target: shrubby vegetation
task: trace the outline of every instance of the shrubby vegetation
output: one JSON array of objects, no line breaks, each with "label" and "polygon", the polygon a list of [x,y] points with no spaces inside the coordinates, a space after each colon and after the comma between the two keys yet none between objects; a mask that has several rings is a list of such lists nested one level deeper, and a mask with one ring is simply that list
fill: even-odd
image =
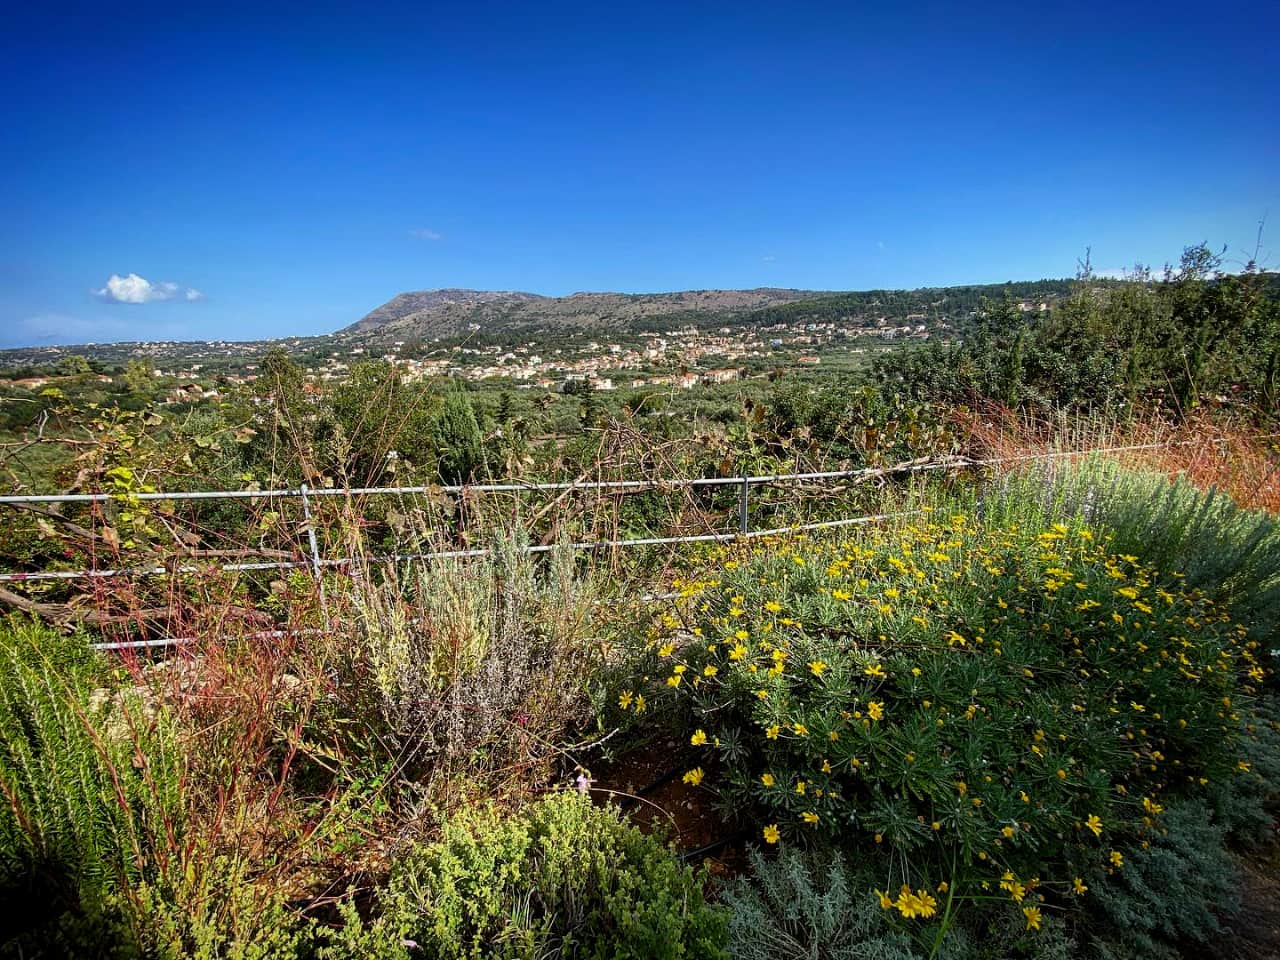
[{"label": "shrubby vegetation", "polygon": [[[1195,247],[1166,278],[1097,282],[1085,275],[1045,313],[986,303],[950,346],[898,352],[864,373],[783,375],[686,394],[580,390],[537,397],[452,383],[410,383],[382,362],[356,365],[345,384],[319,386],[282,350],[263,358],[261,380],[212,402],[159,404],[143,369],[108,385],[79,363],[10,411],[0,462],[18,484],[109,492],[103,504],[21,508],[0,547],[8,570],[166,566],[165,576],[0,584],[0,601],[23,612],[0,622],[0,889],[8,903],[0,955],[30,957],[733,957],[930,958],[1190,956],[1233,932],[1240,850],[1274,841],[1280,767],[1274,653],[1280,616],[1280,531],[1275,514],[1243,506],[1274,471],[1275,446],[1252,436],[1227,448],[1243,456],[1151,457],[1155,471],[1104,458],[1013,468],[1022,453],[1094,438],[1190,437],[1256,427],[1274,416],[1277,306],[1261,274],[1226,275],[1214,255]],[[883,469],[869,483],[794,501],[789,489],[751,491],[755,527],[868,511],[904,515],[866,526],[659,553],[574,553],[557,542],[723,530],[737,524],[738,489],[571,491],[488,500],[437,486],[486,479],[627,479],[866,466]],[[371,483],[426,484],[425,495],[353,498],[183,504],[139,498],[153,490],[296,486],[315,488]],[[654,806],[704,817],[728,846],[733,877],[684,863]],[[989,471],[904,478],[894,467],[951,456],[995,458]],[[189,636],[178,651],[94,652],[91,640]],[[311,567],[308,533],[342,563]],[[838,301],[777,307],[782,312],[863,308]],[[235,574],[214,567],[243,559],[268,565]]]},{"label": "shrubby vegetation", "polygon": [[1250,262],[1240,274],[1225,272],[1223,255],[1202,244],[1185,250],[1178,265],[1157,276],[1138,266],[1128,283],[1099,285],[1086,264],[1072,294],[1044,318],[1026,315],[1012,299],[987,306],[961,344],[928,347],[879,359],[874,374],[887,390],[916,399],[965,403],[984,397],[1012,407],[1029,406],[1046,412],[1135,410],[1152,404],[1165,406],[1178,417],[1205,403],[1239,405],[1271,418],[1280,407],[1280,304],[1275,297],[1274,278]]},{"label": "shrubby vegetation", "polygon": [[[1230,929],[1237,882],[1230,846],[1268,834],[1280,779],[1280,750],[1265,637],[1275,630],[1269,597],[1280,555],[1274,520],[1161,478],[1090,463],[1011,475],[989,488],[923,488],[899,506],[918,511],[897,524],[834,536],[767,540],[708,551],[675,579],[681,598],[652,621],[576,571],[564,553],[544,570],[512,548],[494,559],[401,568],[395,594],[362,577],[351,597],[327,597],[338,623],[321,638],[205,640],[187,657],[151,663],[90,652],[85,638],[10,619],[3,628],[0,860],[10,901],[29,905],[6,932],[9,953],[174,957],[773,956],[915,958],[1171,956]],[[571,741],[675,735],[686,745],[672,759],[688,793],[720,808],[726,831],[746,830],[746,870],[725,887],[681,865],[669,848],[572,788],[539,796],[530,786],[573,781],[596,748]]]}]

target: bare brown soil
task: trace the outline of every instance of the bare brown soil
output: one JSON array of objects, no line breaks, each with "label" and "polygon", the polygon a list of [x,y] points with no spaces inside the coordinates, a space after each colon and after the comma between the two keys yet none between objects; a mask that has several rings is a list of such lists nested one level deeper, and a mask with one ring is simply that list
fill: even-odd
[{"label": "bare brown soil", "polygon": [[681,763],[687,753],[674,739],[663,738],[628,753],[598,771],[591,790],[596,798],[621,804],[631,819],[647,832],[658,831],[671,840],[680,853],[688,855],[728,840],[697,859],[715,876],[730,876],[740,871],[742,863],[741,843],[736,837],[737,827],[726,822],[717,808],[715,794],[706,787],[695,787],[683,782],[683,774],[692,763]]}]

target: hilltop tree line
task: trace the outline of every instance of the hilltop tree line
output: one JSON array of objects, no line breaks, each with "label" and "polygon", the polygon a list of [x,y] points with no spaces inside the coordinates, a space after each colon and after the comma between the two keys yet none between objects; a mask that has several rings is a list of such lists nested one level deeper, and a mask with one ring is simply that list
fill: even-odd
[{"label": "hilltop tree line", "polygon": [[1280,406],[1280,300],[1275,274],[1262,273],[1252,261],[1239,273],[1225,273],[1223,255],[1202,244],[1185,249],[1179,263],[1157,275],[1139,266],[1129,282],[1099,283],[1086,264],[1069,295],[1044,316],[1024,313],[1010,297],[984,307],[962,341],[908,350],[880,359],[873,373],[882,390],[915,400],[962,403],[988,398],[1012,408],[1100,412],[1147,407],[1166,408],[1172,417],[1181,417],[1208,401],[1250,408],[1262,417],[1273,417]]}]

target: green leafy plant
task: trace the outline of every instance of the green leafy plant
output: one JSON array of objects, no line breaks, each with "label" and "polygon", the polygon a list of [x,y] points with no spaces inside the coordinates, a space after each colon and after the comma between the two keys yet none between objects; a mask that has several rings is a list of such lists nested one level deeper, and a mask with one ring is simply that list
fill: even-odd
[{"label": "green leafy plant", "polygon": [[101,914],[104,901],[116,895],[126,902],[136,883],[171,881],[180,869],[185,810],[181,795],[181,762],[173,729],[139,692],[115,686],[103,660],[90,649],[84,635],[63,636],[26,619],[13,617],[0,622],[0,811],[0,884],[10,905],[5,936],[38,943],[45,934],[77,916]]},{"label": "green leafy plant", "polygon": [[428,956],[442,960],[561,957],[566,958],[712,958],[724,956],[725,912],[703,901],[701,878],[679,862],[662,843],[625,821],[614,809],[597,807],[573,792],[550,795],[514,817],[492,806],[481,806],[464,811],[444,822],[440,839],[415,848],[396,863],[388,889],[381,898],[379,919],[364,925],[348,910],[346,927],[325,950],[327,956],[365,955],[393,957]]},{"label": "green leafy plant", "polygon": [[643,692],[652,704],[664,695],[688,717],[684,735],[697,751],[685,780],[717,792],[726,807],[754,812],[758,838],[768,843],[825,839],[870,853],[885,849],[880,903],[910,922],[937,917],[944,931],[961,904],[1004,898],[1036,930],[1049,910],[1075,902],[1088,869],[1123,871],[1126,856],[1159,833],[1165,797],[1202,794],[1208,784],[1254,775],[1238,744],[1257,661],[1257,644],[1216,602],[1129,554],[1115,554],[1095,530],[1080,524],[998,526],[937,514],[847,541],[791,539],[731,550],[705,579],[679,582],[686,602],[668,630],[652,638],[650,682],[620,692],[619,704],[632,711]]}]

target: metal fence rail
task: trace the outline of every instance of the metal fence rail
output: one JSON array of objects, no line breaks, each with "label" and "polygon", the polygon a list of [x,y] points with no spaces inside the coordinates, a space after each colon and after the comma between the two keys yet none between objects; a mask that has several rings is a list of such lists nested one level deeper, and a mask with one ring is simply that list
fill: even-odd
[{"label": "metal fence rail", "polygon": [[[308,487],[250,490],[151,492],[125,495],[104,493],[19,495],[0,496],[0,505],[153,501],[235,500],[266,498],[298,498],[302,503],[309,550],[306,559],[214,564],[150,565],[145,567],[21,572],[0,572],[0,583],[110,579],[122,577],[169,576],[215,571],[228,573],[311,568],[318,577],[321,569],[348,566],[360,558],[348,556],[328,559],[320,553],[309,504],[315,498],[378,495],[418,495],[436,493],[499,493],[584,490],[619,491],[653,490],[658,491],[721,486],[740,487],[738,528],[735,533],[596,541],[568,544],[571,549],[596,549],[729,540],[752,534],[749,522],[751,486],[812,481],[857,480],[917,473],[969,469],[1097,454],[1134,452],[1194,444],[1203,441],[1173,441],[1069,451],[987,458],[952,457],[928,462],[909,462],[882,468],[778,474],[745,474],[741,476],[637,480],[343,488],[312,488]],[[378,562],[479,557],[490,551],[479,549],[377,556],[365,559]],[[534,546],[523,548],[530,553],[545,552],[552,547]],[[828,521],[824,525],[847,525],[855,520]],[[821,529],[809,524],[798,529]],[[1227,441],[1216,439],[1208,442],[1219,444]]]},{"label": "metal fence rail", "polygon": [[[954,457],[925,462],[913,462],[882,468],[779,474],[747,474],[739,476],[602,481],[518,482],[380,487],[347,487],[313,488],[304,484],[299,487],[249,490],[144,492],[125,494],[108,493],[0,495],[0,504],[89,503],[153,501],[230,500],[236,499],[345,497],[371,495],[393,495],[509,493],[584,490],[670,490],[714,486],[746,486],[814,480],[855,479],[914,472],[970,468],[1085,455],[1131,452],[1198,444],[1206,441],[1186,440],[987,458]],[[1224,438],[1207,441],[1216,444],[1226,443]]]},{"label": "metal fence rail", "polygon": [[[178,564],[125,568],[14,572],[0,572],[0,582],[96,580],[124,577],[164,577],[215,571],[229,573],[277,570],[309,569],[323,586],[322,571],[364,563],[382,564],[443,559],[476,558],[491,555],[491,549],[480,548],[383,555],[330,557],[321,555],[310,502],[320,498],[397,495],[509,493],[582,491],[663,491],[704,487],[740,487],[737,529],[728,533],[580,541],[557,545],[529,545],[521,550],[531,555],[559,549],[585,550],[733,541],[874,523],[919,514],[913,511],[868,515],[758,530],[749,528],[750,492],[752,486],[819,481],[854,481],[927,472],[971,469],[1084,456],[1137,452],[1200,444],[1222,445],[1228,440],[1217,439],[1170,441],[986,458],[951,457],[928,461],[914,461],[881,468],[777,474],[746,474],[739,476],[632,480],[531,483],[513,482],[461,485],[334,488],[307,487],[247,490],[149,492],[125,495],[108,493],[0,495],[0,505],[161,501],[243,500],[294,498],[301,500],[308,548],[304,559],[214,564]],[[97,649],[168,646],[187,642],[188,638],[157,639],[96,644]]]}]

